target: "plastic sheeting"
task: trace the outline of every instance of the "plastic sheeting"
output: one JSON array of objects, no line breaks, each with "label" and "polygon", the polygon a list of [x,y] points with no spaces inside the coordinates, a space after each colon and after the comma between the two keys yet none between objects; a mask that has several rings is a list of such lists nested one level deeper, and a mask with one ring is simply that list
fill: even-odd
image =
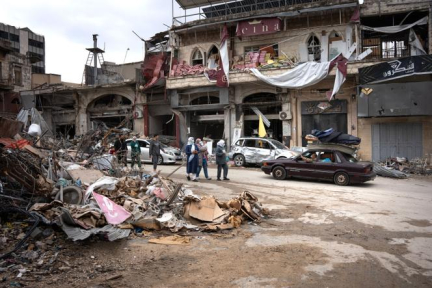
[{"label": "plastic sheeting", "polygon": [[319,63],[315,62],[306,62],[280,75],[274,76],[269,77],[264,75],[256,68],[252,68],[251,71],[256,77],[265,82],[271,85],[283,88],[296,89],[300,89],[316,84],[322,80],[325,79],[328,74],[330,62]]},{"label": "plastic sheeting", "polygon": [[363,26],[362,24],[361,28],[362,30],[373,31],[378,32],[391,34],[400,32],[411,28],[418,25],[427,25],[428,23],[428,16],[425,17],[411,24],[399,25],[394,26],[376,27]]},{"label": "plastic sheeting", "polygon": [[42,130],[42,134],[49,135],[47,136],[52,136],[53,134],[48,125],[40,113],[36,108],[32,108],[28,110],[23,109],[18,113],[17,117],[17,121],[24,123],[25,127],[29,126],[28,123],[28,117],[30,114],[31,118],[31,123],[29,124],[38,124]]}]

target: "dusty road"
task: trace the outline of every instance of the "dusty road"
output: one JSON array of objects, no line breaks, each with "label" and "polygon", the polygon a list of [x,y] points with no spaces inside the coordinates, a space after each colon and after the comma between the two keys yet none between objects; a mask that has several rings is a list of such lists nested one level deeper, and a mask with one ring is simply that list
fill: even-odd
[{"label": "dusty road", "polygon": [[[265,206],[271,209],[271,217],[260,224],[247,224],[224,235],[197,234],[188,246],[167,246],[147,243],[149,236],[114,243],[100,242],[69,244],[62,256],[71,263],[71,268],[61,274],[44,276],[38,285],[56,287],[432,287],[432,182],[420,179],[397,180],[378,178],[372,182],[355,186],[341,187],[328,183],[289,180],[277,181],[256,169],[230,169],[229,174],[230,181],[215,181],[216,169],[209,169],[214,180],[197,183],[186,181],[183,169],[173,175],[173,179],[184,182],[196,192],[214,195],[221,200],[227,200],[247,189],[256,195]],[[177,166],[160,166],[165,176]],[[121,278],[108,281],[103,279],[116,274],[122,274]]]}]

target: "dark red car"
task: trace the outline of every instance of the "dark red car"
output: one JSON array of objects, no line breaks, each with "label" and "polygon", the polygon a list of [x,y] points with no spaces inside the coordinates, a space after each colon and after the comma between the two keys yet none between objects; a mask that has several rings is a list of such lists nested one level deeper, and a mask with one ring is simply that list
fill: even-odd
[{"label": "dark red car", "polygon": [[376,175],[373,171],[373,163],[367,162],[359,162],[351,155],[337,150],[329,149],[311,149],[294,158],[288,159],[280,159],[264,161],[261,169],[267,174],[272,174],[275,179],[279,180],[283,180],[287,178],[300,178],[331,181],[338,185],[347,185],[351,183],[361,183],[375,179]]}]

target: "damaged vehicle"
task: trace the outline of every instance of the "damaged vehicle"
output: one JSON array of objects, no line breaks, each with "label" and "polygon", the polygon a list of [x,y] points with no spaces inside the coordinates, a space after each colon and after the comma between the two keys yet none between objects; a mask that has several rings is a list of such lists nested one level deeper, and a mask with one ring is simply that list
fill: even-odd
[{"label": "damaged vehicle", "polygon": [[[173,150],[171,147],[165,148],[166,145],[162,145],[162,147],[165,151],[166,152],[161,151],[161,154],[158,160],[158,165],[165,164],[175,164],[177,159],[181,159],[181,155],[176,155],[181,153],[179,152],[181,151],[176,151],[175,148]],[[141,153],[141,161],[147,163],[151,163],[151,160],[149,155],[150,141],[151,140],[143,139],[137,139],[140,145]],[[128,149],[127,160],[131,162],[131,149],[130,147],[132,139],[127,139],[126,141]]]},{"label": "damaged vehicle", "polygon": [[359,162],[351,155],[338,150],[326,149],[311,149],[296,157],[291,159],[280,159],[264,161],[261,168],[264,173],[268,174],[272,174],[275,179],[279,180],[283,180],[287,178],[299,178],[321,180],[333,182],[338,185],[344,186],[355,183],[361,183],[375,179],[376,174],[373,170],[373,163],[367,162]]},{"label": "damaged vehicle", "polygon": [[290,150],[280,142],[276,140],[268,138],[246,137],[245,138],[241,138],[231,147],[231,151],[229,154],[230,159],[233,159],[235,166],[239,167],[244,166],[248,164],[261,164],[264,160],[283,159],[289,159],[299,155],[299,153]]}]

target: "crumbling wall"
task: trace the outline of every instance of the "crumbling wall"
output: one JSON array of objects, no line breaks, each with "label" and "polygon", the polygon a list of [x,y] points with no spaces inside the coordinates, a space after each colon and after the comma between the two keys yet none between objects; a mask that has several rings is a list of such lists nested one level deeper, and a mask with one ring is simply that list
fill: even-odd
[{"label": "crumbling wall", "polygon": [[384,1],[370,0],[365,0],[363,5],[361,5],[361,15],[364,16],[380,15],[400,13],[407,12],[423,10],[429,12],[430,2],[426,1],[412,0],[388,0]]},{"label": "crumbling wall", "polygon": [[[17,92],[31,89],[31,67],[28,63],[28,61],[25,56],[17,53],[9,53],[5,56],[6,60],[1,66],[8,66],[7,70],[7,74],[3,74],[2,78],[3,77],[7,76],[8,79],[10,79],[10,83],[14,85],[14,91]],[[15,85],[15,81],[14,68],[16,66],[20,67],[22,72],[21,79],[21,85]]]}]

